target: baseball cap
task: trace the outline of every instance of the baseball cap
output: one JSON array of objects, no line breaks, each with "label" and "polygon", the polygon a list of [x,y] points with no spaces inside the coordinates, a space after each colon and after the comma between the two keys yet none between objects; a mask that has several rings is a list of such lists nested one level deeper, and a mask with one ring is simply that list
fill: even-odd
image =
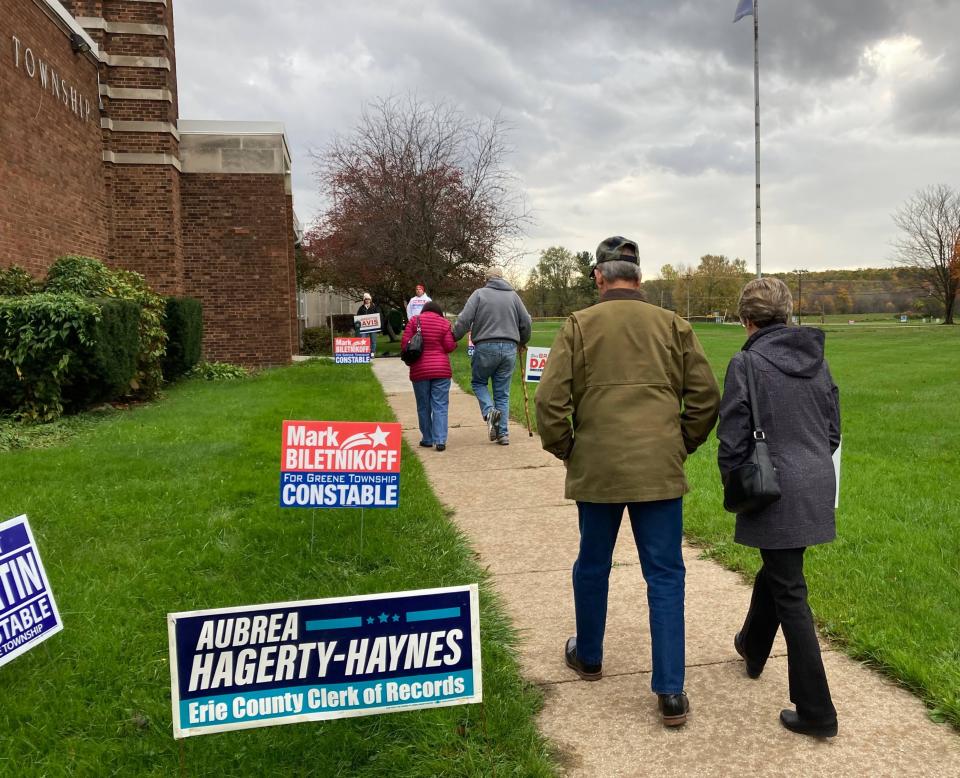
[{"label": "baseball cap", "polygon": [[[612,261],[625,261],[639,265],[638,253],[639,254],[637,243],[621,236],[613,236],[602,241],[597,248],[596,253],[596,262],[590,273],[590,278],[594,278],[597,265],[603,262]],[[625,248],[633,250],[634,256],[625,256],[621,253]]]}]

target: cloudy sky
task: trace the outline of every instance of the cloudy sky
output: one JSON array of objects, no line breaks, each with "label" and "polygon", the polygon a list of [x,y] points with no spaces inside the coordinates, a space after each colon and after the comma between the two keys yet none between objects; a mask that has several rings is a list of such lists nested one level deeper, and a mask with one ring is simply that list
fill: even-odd
[{"label": "cloudy sky", "polygon": [[[754,260],[753,18],[732,24],[735,0],[244,0],[176,0],[175,9],[181,117],[284,121],[294,160],[295,209],[306,224],[322,209],[308,152],[351,130],[365,101],[415,91],[422,99],[454,101],[470,114],[491,116],[499,112],[512,128],[512,165],[518,174],[535,217],[525,242],[528,265],[550,244],[590,251],[609,234],[623,234],[640,242],[644,275],[653,278],[664,263],[694,263],[707,252]],[[918,188],[940,182],[960,187],[960,0],[760,0],[764,270],[811,269],[886,265],[895,232],[889,215]]]}]

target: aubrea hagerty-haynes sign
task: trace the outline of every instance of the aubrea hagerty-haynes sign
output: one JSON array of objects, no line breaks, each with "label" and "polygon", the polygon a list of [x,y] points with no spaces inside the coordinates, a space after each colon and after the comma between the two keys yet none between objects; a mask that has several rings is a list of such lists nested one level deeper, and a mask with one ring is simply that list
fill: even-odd
[{"label": "aubrea hagerty-haynes sign", "polygon": [[26,515],[0,523],[0,667],[62,630],[62,624]]},{"label": "aubrea hagerty-haynes sign", "polygon": [[168,614],[174,736],[178,738],[223,731],[480,702],[482,687],[477,585]]},{"label": "aubrea hagerty-haynes sign", "polygon": [[283,421],[282,433],[280,501],[282,507],[331,508],[390,508],[399,506],[401,427],[399,423],[297,421]]}]

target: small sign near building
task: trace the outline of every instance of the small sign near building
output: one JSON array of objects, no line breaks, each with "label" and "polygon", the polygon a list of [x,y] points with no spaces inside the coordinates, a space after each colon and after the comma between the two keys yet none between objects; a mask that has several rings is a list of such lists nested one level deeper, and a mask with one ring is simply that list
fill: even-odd
[{"label": "small sign near building", "polygon": [[62,623],[26,514],[0,524],[0,666],[6,664],[62,630]]},{"label": "small sign near building", "polygon": [[327,508],[393,508],[399,505],[399,491],[401,440],[401,427],[400,423],[299,421],[283,421],[282,438],[280,494],[280,507]]},{"label": "small sign near building", "polygon": [[335,337],[334,342],[334,360],[336,364],[369,364],[371,360],[371,342],[369,338],[363,337]]},{"label": "small sign near building", "polygon": [[478,589],[475,585],[228,608],[167,614],[174,737],[180,738],[226,731],[482,702],[482,689]]},{"label": "small sign near building", "polygon": [[550,350],[549,348],[544,348],[535,347],[526,349],[526,356],[524,376],[524,382],[531,383],[539,382],[542,376],[543,371],[546,366]]}]

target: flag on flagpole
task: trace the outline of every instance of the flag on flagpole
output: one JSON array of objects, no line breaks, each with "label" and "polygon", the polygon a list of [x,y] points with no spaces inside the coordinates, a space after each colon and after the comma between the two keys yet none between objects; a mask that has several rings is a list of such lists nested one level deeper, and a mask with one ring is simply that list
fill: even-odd
[{"label": "flag on flagpole", "polygon": [[753,15],[754,11],[754,4],[753,0],[739,0],[735,13],[735,16],[733,22],[736,23],[742,18],[748,15]]}]

